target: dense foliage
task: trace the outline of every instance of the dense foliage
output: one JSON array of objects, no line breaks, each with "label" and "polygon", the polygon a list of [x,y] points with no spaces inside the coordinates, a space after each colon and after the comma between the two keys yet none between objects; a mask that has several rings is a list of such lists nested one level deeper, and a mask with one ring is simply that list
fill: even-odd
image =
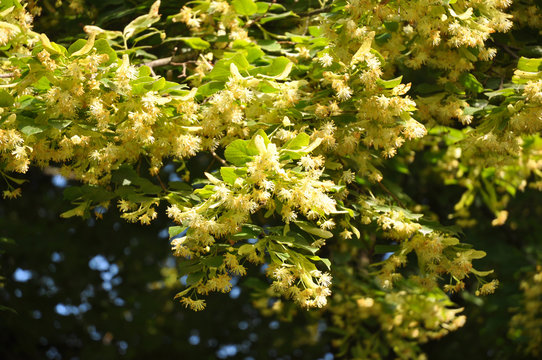
[{"label": "dense foliage", "polygon": [[[168,235],[178,264],[172,267],[158,242],[148,263],[165,278],[143,277],[139,287],[174,289],[181,306],[192,310],[221,311],[206,302],[231,291],[237,282],[251,293],[252,306],[264,315],[295,323],[294,332],[312,326],[317,335],[296,335],[302,345],[318,342],[325,323],[325,336],[315,352],[331,350],[337,357],[361,359],[424,359],[426,352],[444,358],[458,352],[443,355],[432,347],[455,335],[461,345],[473,340],[464,334],[482,329],[497,341],[485,345],[483,355],[498,358],[539,356],[542,350],[542,279],[536,218],[542,210],[536,203],[542,184],[542,51],[537,42],[542,24],[539,2],[498,0],[320,1],[255,2],[251,0],[146,3],[136,7],[121,0],[88,5],[82,0],[54,4],[31,1],[0,0],[0,44],[3,58],[0,69],[0,174],[5,181],[5,215],[17,201],[38,201],[39,195],[14,200],[33,185],[26,184],[31,166],[70,181],[62,196],[74,205],[59,216],[114,222],[118,216],[139,226],[170,221]],[[12,272],[20,259],[10,247],[4,255]],[[184,325],[167,318],[156,325],[168,329]],[[6,222],[6,234],[17,243],[17,230]],[[66,24],[86,23],[84,39],[77,27],[66,30]],[[6,307],[17,309],[6,296]]]}]

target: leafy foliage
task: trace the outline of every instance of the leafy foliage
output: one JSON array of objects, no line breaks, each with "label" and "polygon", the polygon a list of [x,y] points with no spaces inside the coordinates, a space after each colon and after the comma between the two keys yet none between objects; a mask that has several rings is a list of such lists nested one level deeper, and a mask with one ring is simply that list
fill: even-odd
[{"label": "leafy foliage", "polygon": [[[85,26],[88,37],[64,45],[32,31],[30,13],[40,12],[34,2],[0,1],[3,62],[1,73],[0,171],[7,183],[4,198],[18,198],[24,179],[15,178],[35,166],[56,171],[79,184],[64,190],[64,197],[76,206],[60,215],[102,218],[116,204],[124,220],[147,225],[157,218],[162,204],[174,225],[168,230],[174,255],[180,257],[178,274],[187,286],[175,295],[187,307],[197,311],[206,308],[205,294],[231,291],[233,278],[250,276],[252,265],[265,265],[268,281],[246,279],[258,284],[254,292],[256,306],[289,318],[304,308],[326,308],[316,313],[331,320],[337,356],[349,358],[423,358],[421,345],[463,327],[466,320],[455,293],[474,303],[496,290],[499,282],[490,268],[472,265],[487,255],[477,238],[465,236],[469,228],[486,226],[487,218],[476,214],[483,207],[492,215],[491,226],[506,226],[514,199],[519,193],[541,189],[542,65],[535,34],[542,25],[539,16],[513,23],[513,15],[540,11],[535,3],[502,1],[323,1],[313,10],[309,2],[197,1],[173,10],[171,2],[149,4],[149,10],[130,19],[122,29]],[[164,184],[164,165],[176,164],[177,179]],[[203,153],[214,159],[204,171],[193,163]],[[453,208],[438,202],[443,193],[449,193]],[[524,318],[517,315],[511,325],[520,327]],[[536,296],[525,290],[526,305]],[[527,349],[535,356],[539,350],[532,344]],[[540,255],[534,255],[529,265],[534,266]],[[269,310],[269,299],[277,300]]]}]

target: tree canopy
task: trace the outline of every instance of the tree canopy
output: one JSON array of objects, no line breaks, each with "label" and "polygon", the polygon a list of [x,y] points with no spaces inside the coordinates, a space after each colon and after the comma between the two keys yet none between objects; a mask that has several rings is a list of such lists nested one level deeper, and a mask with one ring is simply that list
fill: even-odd
[{"label": "tree canopy", "polygon": [[538,358],[542,352],[542,244],[538,237],[542,180],[542,5],[539,1],[481,0],[311,0],[257,2],[253,0],[144,1],[114,0],[28,1],[0,0],[0,175],[4,181],[0,217],[3,286],[0,295],[3,358],[135,358],[189,354],[190,358],[424,359],[429,358]]}]

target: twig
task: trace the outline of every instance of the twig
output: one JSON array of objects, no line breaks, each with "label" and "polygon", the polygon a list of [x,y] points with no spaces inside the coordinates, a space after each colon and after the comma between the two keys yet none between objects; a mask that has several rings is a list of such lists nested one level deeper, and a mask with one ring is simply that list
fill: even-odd
[{"label": "twig", "polygon": [[193,60],[198,57],[198,52],[194,51],[189,52],[164,58],[154,60],[141,64],[151,68],[164,66],[171,65],[175,65],[175,63],[180,63],[188,61]]},{"label": "twig", "polygon": [[13,73],[6,73],[4,74],[0,74],[0,78],[10,78],[15,77],[15,74]]},{"label": "twig", "polygon": [[391,192],[382,182],[378,182],[379,186],[388,194],[398,203],[401,207],[406,209],[406,207],[396,196],[396,195]]},{"label": "twig", "polygon": [[212,168],[212,164],[213,166],[216,160],[216,158],[212,158],[212,159],[209,164],[205,170],[205,172],[207,172]]},{"label": "twig", "polygon": [[331,6],[327,6],[327,7],[306,12],[304,12],[297,14],[300,17],[308,17],[322,13],[329,12],[332,8]]},{"label": "twig", "polygon": [[174,57],[166,57],[168,58],[163,58],[154,60],[143,64],[151,68],[169,65],[173,58]]},{"label": "twig", "polygon": [[518,59],[519,57],[509,46],[498,42],[495,42],[496,45],[500,47],[506,52],[511,55],[514,59]]},{"label": "twig", "polygon": [[158,180],[160,185],[164,191],[168,192],[168,189],[167,188],[158,174],[157,173],[156,177]]},{"label": "twig", "polygon": [[177,77],[179,78],[182,78],[187,76],[186,72],[187,70],[187,64],[192,63],[196,63],[196,61],[194,60],[190,60],[180,63],[172,62],[169,64],[176,66],[182,66],[183,70],[181,74]]},{"label": "twig", "polygon": [[253,20],[249,20],[245,23],[244,28],[247,28],[258,21],[264,17],[270,9],[272,5],[272,4],[276,3],[277,0],[273,0],[268,6],[267,9],[264,14],[258,16],[254,19]]},{"label": "twig", "polygon": [[180,78],[186,77],[186,72],[187,68],[186,64],[188,64],[186,62],[184,63],[179,64],[181,65],[183,70],[182,69],[182,73],[177,77]]},{"label": "twig", "polygon": [[226,160],[225,160],[218,156],[214,150],[210,150],[211,153],[214,158],[218,160],[218,161],[224,165],[228,165],[227,164]]}]

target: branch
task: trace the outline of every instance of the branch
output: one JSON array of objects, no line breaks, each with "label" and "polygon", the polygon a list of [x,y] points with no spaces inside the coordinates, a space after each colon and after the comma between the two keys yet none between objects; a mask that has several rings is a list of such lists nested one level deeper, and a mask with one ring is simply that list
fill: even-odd
[{"label": "branch", "polygon": [[306,12],[304,12],[297,14],[300,17],[308,17],[322,13],[329,12],[332,8],[332,6],[328,6],[326,7]]},{"label": "branch", "polygon": [[10,78],[15,77],[15,74],[13,73],[6,73],[4,74],[0,74],[0,78]]},{"label": "branch", "polygon": [[157,178],[160,185],[163,190],[167,193],[168,191],[167,187],[165,185],[159,175],[157,173],[156,178]]},{"label": "branch", "polygon": [[519,57],[509,46],[498,42],[494,42],[497,46],[501,47],[504,51],[511,55],[514,59],[518,59]]},{"label": "branch", "polygon": [[378,182],[379,186],[388,194],[395,200],[398,205],[405,209],[407,209],[405,205],[396,197],[396,195],[391,192],[382,182]]},{"label": "branch", "polygon": [[162,66],[169,65],[173,57],[166,57],[168,58],[163,58],[155,60],[142,64],[151,68],[158,67]]},{"label": "branch", "polygon": [[171,64],[172,65],[178,66],[182,66],[183,70],[181,74],[177,77],[180,78],[182,78],[187,76],[186,72],[187,70],[187,64],[192,63],[196,63],[196,60],[189,60],[181,63],[177,63],[172,61]]},{"label": "branch", "polygon": [[154,60],[141,64],[151,68],[164,66],[171,65],[176,65],[176,63],[182,63],[186,61],[194,60],[198,56],[198,52],[194,51],[192,51],[182,54]]},{"label": "branch", "polygon": [[271,8],[272,4],[276,3],[277,0],[273,0],[268,6],[267,9],[264,14],[261,15],[252,20],[248,20],[244,26],[244,28],[247,28],[261,19],[266,15],[270,8]]},{"label": "branch", "polygon": [[214,150],[210,150],[211,153],[213,157],[219,161],[223,165],[227,165],[227,164],[226,160],[225,160],[218,156]]}]

